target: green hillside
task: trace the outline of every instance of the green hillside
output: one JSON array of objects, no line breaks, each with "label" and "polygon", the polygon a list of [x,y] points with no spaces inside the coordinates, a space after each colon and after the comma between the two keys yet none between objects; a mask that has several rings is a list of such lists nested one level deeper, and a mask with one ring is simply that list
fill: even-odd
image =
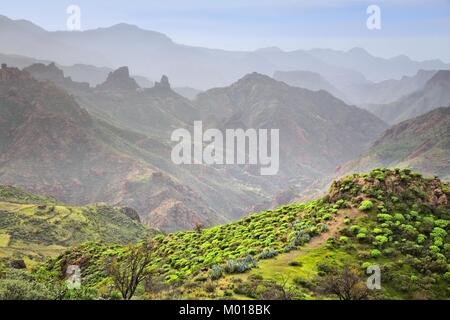
[{"label": "green hillside", "polygon": [[61,204],[50,198],[38,196],[13,187],[0,186],[0,259],[23,259],[27,265],[33,265],[44,260],[50,256],[55,256],[71,246],[78,245],[87,241],[92,241],[121,244],[126,244],[137,241],[145,236],[147,232],[143,225],[127,216],[124,209],[103,205],[94,205],[78,207]]},{"label": "green hillside", "polygon": [[[329,277],[337,277],[344,267],[350,267],[363,284],[368,276],[363,274],[368,266],[378,265],[382,275],[382,289],[369,292],[369,298],[446,298],[448,294],[448,283],[449,277],[448,260],[450,252],[449,232],[450,207],[446,199],[450,196],[449,185],[436,178],[425,178],[407,169],[377,169],[368,174],[352,175],[333,183],[327,196],[322,199],[304,204],[291,205],[251,215],[233,223],[209,229],[154,236],[151,254],[151,280],[137,290],[136,297],[143,299],[168,298],[232,299],[236,298],[283,299],[336,298],[332,293],[318,290]],[[128,248],[114,245],[87,244],[69,250],[59,257],[48,262],[38,272],[40,277],[63,280],[64,266],[81,261],[83,285],[90,290],[92,297],[110,298],[117,296],[110,274],[105,271],[112,258],[126,255]]]}]

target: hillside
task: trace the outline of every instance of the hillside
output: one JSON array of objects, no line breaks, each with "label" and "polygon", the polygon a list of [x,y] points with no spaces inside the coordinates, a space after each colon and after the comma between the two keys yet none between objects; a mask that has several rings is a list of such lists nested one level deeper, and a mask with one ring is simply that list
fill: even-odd
[{"label": "hillside", "polygon": [[291,86],[298,87],[314,91],[324,90],[328,92],[334,96],[344,101],[347,101],[345,95],[341,92],[333,85],[323,78],[320,74],[308,71],[276,71],[273,76],[273,78],[279,81],[283,81]]},{"label": "hillside", "polygon": [[367,108],[376,115],[390,124],[396,124],[402,121],[410,119],[421,115],[434,109],[450,105],[450,71],[446,70],[440,70],[427,82],[424,87],[389,104],[368,106]]},{"label": "hillside", "polygon": [[[210,207],[199,193],[166,172],[182,177],[189,174],[171,164],[169,157],[152,153],[155,142],[143,135],[116,127],[90,114],[78,105],[74,98],[60,87],[50,82],[40,82],[32,78],[28,72],[3,66],[0,72],[0,104],[2,112],[0,116],[0,183],[19,186],[39,194],[49,194],[62,201],[73,204],[83,204],[103,202],[136,208],[141,216],[144,224],[154,227],[185,229],[192,228],[193,224],[199,222],[209,225],[228,221]],[[161,214],[168,211],[177,216],[176,223],[165,224],[165,219],[150,220],[153,210]],[[235,198],[229,198],[231,204],[235,204],[236,198],[240,197],[248,201],[257,202],[255,197],[235,193]],[[203,185],[197,178],[191,178],[191,185]],[[153,147],[148,152],[138,144]],[[173,170],[166,169],[171,165]]]},{"label": "hillside", "polygon": [[0,186],[0,260],[23,259],[26,265],[34,265],[60,253],[72,246],[91,241],[104,243],[125,244],[132,243],[144,238],[149,233],[140,222],[136,212],[129,208],[122,208],[103,205],[93,205],[82,207],[77,207],[55,202],[52,198],[39,196],[10,186]]},{"label": "hillside", "polygon": [[347,93],[352,102],[363,107],[366,105],[375,104],[386,104],[394,102],[416,91],[423,89],[427,82],[436,74],[437,70],[419,70],[414,76],[404,76],[400,79],[391,79],[373,83],[373,82],[362,84],[357,84],[351,87],[347,88],[346,94]]},{"label": "hillside", "polygon": [[[96,194],[88,193],[86,199],[71,198],[70,201],[78,203],[105,202],[129,206],[138,210],[144,224],[170,231],[190,229],[198,223],[210,226],[231,221],[245,214],[248,207],[271,200],[271,195],[277,192],[278,187],[256,175],[250,177],[244,174],[239,174],[242,170],[236,166],[232,171],[239,173],[232,176],[220,168],[209,166],[177,166],[171,160],[171,132],[177,128],[191,128],[195,119],[199,119],[198,112],[192,103],[172,90],[168,78],[164,77],[151,88],[139,88],[126,67],[120,68],[110,73],[106,81],[94,88],[85,87],[65,76],[63,72],[53,64],[46,65],[34,65],[25,69],[41,80],[47,80],[71,93],[77,104],[76,108],[87,109],[90,117],[95,120],[95,126],[101,126],[102,138],[109,138],[107,145],[114,141],[113,149],[128,156],[128,161],[139,163],[141,169],[126,171],[117,170],[113,176],[103,178],[106,180],[114,178],[108,186],[110,190],[102,190]],[[61,194],[53,193],[57,198]],[[13,180],[8,183],[18,182]]]},{"label": "hillside", "polygon": [[[382,273],[382,289],[368,293],[371,299],[426,298],[445,298],[447,294],[449,243],[450,206],[448,200],[450,193],[448,184],[436,178],[424,178],[419,174],[406,169],[377,169],[368,174],[352,175],[334,182],[327,196],[322,199],[303,204],[295,204],[251,215],[231,224],[192,232],[184,232],[156,236],[153,240],[152,267],[155,272],[152,277],[152,286],[140,289],[139,298],[205,298],[226,299],[239,298],[280,299],[302,299],[334,297],[317,289],[331,276],[337,275],[344,266],[351,267],[361,280],[365,282],[363,273],[368,266],[377,265]],[[114,291],[101,275],[103,266],[112,254],[123,254],[125,248],[101,245],[85,245],[71,250],[44,265],[39,272],[41,276],[47,274],[65,274],[61,269],[67,262],[74,263],[83,257],[82,265],[84,284],[87,288],[104,293],[105,298]]]},{"label": "hillside", "polygon": [[337,175],[340,176],[353,172],[362,172],[379,167],[410,167],[415,170],[422,172],[429,175],[435,175],[445,180],[450,180],[450,107],[445,107],[434,110],[423,115],[400,123],[386,130],[377,141],[375,141],[371,148],[357,159],[341,166],[338,171]]},{"label": "hillside", "polygon": [[284,177],[293,184],[307,186],[313,180],[330,174],[338,164],[347,161],[356,156],[375,138],[387,127],[385,123],[365,110],[347,104],[324,91],[314,91],[290,86],[283,82],[277,81],[267,76],[253,72],[227,87],[211,89],[198,95],[194,103],[205,120],[211,127],[224,128],[276,128],[280,130],[280,170],[279,177]]}]

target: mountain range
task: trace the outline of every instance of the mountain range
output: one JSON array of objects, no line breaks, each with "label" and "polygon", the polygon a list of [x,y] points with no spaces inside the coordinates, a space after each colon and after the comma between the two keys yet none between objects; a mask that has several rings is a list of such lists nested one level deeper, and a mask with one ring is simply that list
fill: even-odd
[{"label": "mountain range", "polygon": [[28,21],[22,20],[13,20],[1,15],[0,20],[0,40],[2,44],[2,53],[28,56],[65,65],[86,64],[116,69],[124,65],[129,66],[132,73],[136,72],[150,79],[158,79],[163,74],[167,74],[176,86],[187,86],[202,90],[217,86],[228,85],[247,74],[255,71],[264,74],[271,75],[276,71],[289,71],[300,70],[316,72],[332,83],[340,83],[340,89],[369,81],[382,81],[407,75],[411,76],[421,69],[429,70],[450,69],[449,65],[437,60],[419,62],[413,61],[405,56],[398,56],[390,59],[376,58],[359,47],[345,52],[323,49],[284,51],[278,48],[268,48],[252,51],[230,51],[204,48],[178,44],[162,33],[144,30],[132,25],[122,24],[80,32],[57,31],[49,32]]},{"label": "mountain range", "polygon": [[424,86],[413,92],[400,98],[397,100],[388,104],[367,106],[368,111],[369,110],[382,119],[391,124],[395,124],[401,121],[415,117],[437,108],[450,105],[450,71],[444,70],[440,70],[433,75],[424,85]]},{"label": "mountain range", "polygon": [[[3,150],[0,168],[0,182],[7,184],[14,184],[39,193],[47,193],[69,203],[107,202],[136,208],[145,224],[167,230],[191,228],[196,222],[210,225],[233,220],[245,213],[250,207],[271,205],[275,194],[284,192],[292,187],[302,190],[318,177],[327,176],[340,162],[352,159],[386,127],[384,123],[364,110],[349,106],[324,91],[318,92],[292,87],[260,74],[250,74],[229,87],[208,90],[192,102],[174,92],[165,76],[150,89],[141,89],[125,67],[111,72],[105,82],[93,88],[68,79],[53,63],[47,66],[41,64],[28,67],[23,71],[3,66],[1,99],[4,106],[2,141]],[[195,119],[204,119],[206,126],[227,127],[281,128],[281,169],[279,175],[269,178],[260,177],[252,167],[234,166],[230,167],[176,166],[170,160],[170,132],[178,127],[190,129]],[[300,146],[292,150],[292,143]],[[31,75],[45,81],[36,81]]]}]

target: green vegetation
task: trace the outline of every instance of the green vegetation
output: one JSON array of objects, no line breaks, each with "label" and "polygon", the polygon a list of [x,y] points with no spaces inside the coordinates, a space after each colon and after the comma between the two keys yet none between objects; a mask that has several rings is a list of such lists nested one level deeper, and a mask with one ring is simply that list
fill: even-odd
[{"label": "green vegetation", "polygon": [[56,200],[50,197],[39,196],[32,193],[27,192],[21,189],[10,186],[0,186],[0,201],[3,202],[24,203],[29,204],[56,204]]},{"label": "green vegetation", "polygon": [[[446,298],[448,294],[450,244],[449,237],[450,213],[448,184],[436,178],[425,178],[407,169],[377,169],[368,174],[356,174],[334,182],[327,196],[322,199],[302,204],[294,204],[254,214],[233,223],[208,229],[153,236],[146,260],[145,276],[133,290],[134,296],[143,299],[167,298],[222,299],[238,298],[277,299],[364,298],[377,299]],[[125,261],[130,249],[116,244],[100,244],[91,242],[72,248],[38,268],[33,274],[44,284],[63,282],[67,266],[74,264],[81,267],[84,290],[95,298],[114,299],[125,296],[107,267],[115,264],[120,271],[120,261]],[[382,274],[382,289],[364,291],[360,284],[365,282],[366,268],[378,265]],[[324,286],[326,279],[332,279],[336,285],[334,289]],[[344,292],[348,282],[352,285],[350,292]],[[138,246],[149,245],[145,242]]]},{"label": "green vegetation", "polygon": [[57,203],[52,199],[34,195],[13,187],[0,187],[1,200],[0,203],[0,259],[23,259],[27,265],[33,265],[46,259],[50,256],[56,256],[69,247],[88,241],[122,244],[133,243],[145,237],[147,230],[138,222],[131,219],[125,214],[123,209],[102,205],[96,205],[81,207],[69,206]]}]

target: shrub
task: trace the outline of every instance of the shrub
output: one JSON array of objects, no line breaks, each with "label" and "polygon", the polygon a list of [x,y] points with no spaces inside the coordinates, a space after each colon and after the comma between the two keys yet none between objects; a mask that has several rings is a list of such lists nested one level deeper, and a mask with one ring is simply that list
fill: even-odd
[{"label": "shrub", "polygon": [[374,228],[373,231],[374,234],[379,234],[383,233],[383,230],[379,228]]},{"label": "shrub", "polygon": [[380,256],[381,256],[381,252],[377,249],[373,249],[372,251],[371,249],[371,253],[370,251],[372,257],[376,258]]},{"label": "shrub", "polygon": [[209,272],[209,278],[212,280],[217,280],[221,278],[223,274],[224,271],[223,270],[220,266],[215,265],[214,264]]},{"label": "shrub", "polygon": [[330,273],[334,271],[334,268],[330,265],[328,263],[322,262],[318,262],[316,265],[317,269],[319,272],[319,274],[326,274]]},{"label": "shrub", "polygon": [[239,273],[243,273],[249,270],[250,268],[247,264],[241,261],[232,260],[228,260],[224,267],[224,271],[229,274]]},{"label": "shrub", "polygon": [[372,201],[368,200],[363,200],[360,205],[358,209],[362,211],[367,211],[372,209],[373,208],[373,204]]},{"label": "shrub", "polygon": [[32,276],[23,271],[14,270],[8,273],[8,278],[0,280],[0,300],[51,300],[56,298],[56,294],[49,289],[41,283],[35,280]]},{"label": "shrub", "polygon": [[388,238],[387,237],[382,235],[379,235],[375,237],[376,243],[377,245],[381,246],[388,242]]},{"label": "shrub", "polygon": [[205,283],[204,287],[206,291],[206,292],[210,293],[214,293],[216,289],[216,285],[211,281],[210,281],[206,283]]},{"label": "shrub", "polygon": [[378,220],[381,221],[391,221],[393,219],[391,215],[387,214],[378,214],[377,217]]},{"label": "shrub", "polygon": [[267,250],[266,250],[262,252],[259,256],[259,259],[268,259],[274,257],[278,254],[278,252],[274,250],[272,248]]}]

